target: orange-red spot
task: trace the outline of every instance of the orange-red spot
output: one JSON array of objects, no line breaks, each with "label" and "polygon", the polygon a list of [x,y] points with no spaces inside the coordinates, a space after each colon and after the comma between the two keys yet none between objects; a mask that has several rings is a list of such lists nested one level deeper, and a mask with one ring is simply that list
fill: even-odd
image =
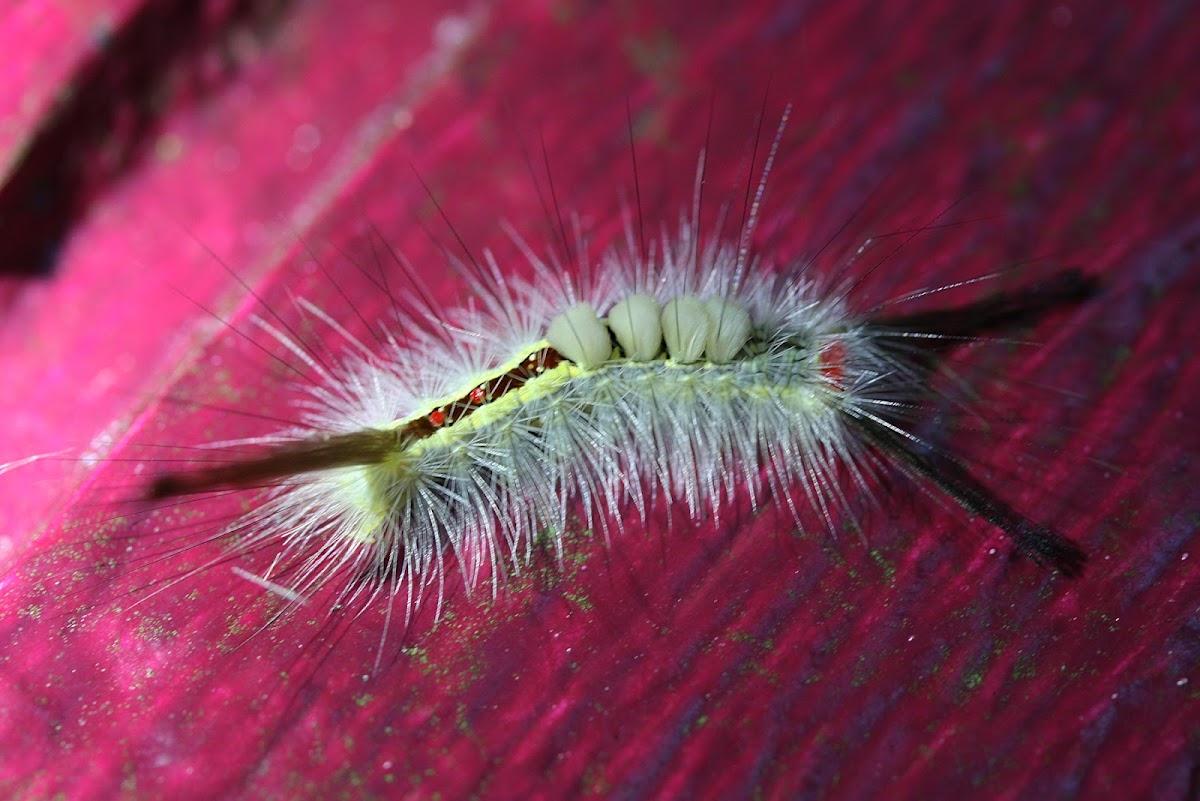
[{"label": "orange-red spot", "polygon": [[436,427],[442,426],[445,422],[445,414],[440,410],[433,410],[428,416],[429,422]]},{"label": "orange-red spot", "polygon": [[471,403],[477,405],[482,405],[486,399],[486,394],[483,387],[477,387],[469,391],[468,398]]},{"label": "orange-red spot", "polygon": [[820,371],[823,378],[837,389],[844,389],[844,382],[846,371],[845,363],[847,354],[845,346],[840,340],[834,340],[826,345],[819,354]]}]

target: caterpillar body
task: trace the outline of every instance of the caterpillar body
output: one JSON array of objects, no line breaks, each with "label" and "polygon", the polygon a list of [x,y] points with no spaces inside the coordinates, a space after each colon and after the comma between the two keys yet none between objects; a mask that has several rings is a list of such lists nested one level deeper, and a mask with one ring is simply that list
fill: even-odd
[{"label": "caterpillar body", "polygon": [[454,312],[417,305],[385,328],[379,349],[362,342],[319,308],[301,300],[301,311],[337,332],[349,356],[331,365],[286,330],[261,318],[256,323],[318,377],[301,402],[303,424],[270,436],[239,442],[238,456],[214,466],[162,473],[146,491],[153,499],[266,485],[273,488],[263,503],[221,533],[235,536],[237,551],[276,550],[269,569],[251,579],[293,601],[342,580],[337,605],[384,598],[411,613],[423,588],[437,586],[439,604],[451,553],[468,589],[504,570],[520,571],[544,537],[560,556],[573,509],[609,537],[620,533],[623,510],[632,505],[644,521],[652,504],[683,502],[692,519],[714,514],[741,492],[755,508],[767,495],[786,504],[798,524],[813,509],[832,531],[852,492],[868,492],[883,473],[898,470],[929,485],[1008,534],[1020,553],[1067,576],[1080,575],[1087,557],[1079,545],[1021,514],[992,492],[961,462],[916,429],[942,356],[959,345],[1025,324],[1090,296],[1097,286],[1076,269],[960,307],[905,315],[854,312],[847,301],[847,283],[829,285],[800,264],[780,271],[756,256],[750,243],[757,215],[757,198],[736,239],[700,241],[696,214],[646,248],[628,225],[626,243],[602,256],[599,270],[568,270],[514,237],[533,269],[529,279],[506,274],[490,254],[470,264],[475,301]]}]

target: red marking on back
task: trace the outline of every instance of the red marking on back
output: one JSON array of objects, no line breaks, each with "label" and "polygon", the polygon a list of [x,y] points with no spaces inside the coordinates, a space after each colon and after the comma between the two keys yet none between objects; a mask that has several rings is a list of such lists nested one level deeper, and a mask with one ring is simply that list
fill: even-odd
[{"label": "red marking on back", "polygon": [[823,378],[838,390],[844,389],[844,382],[846,371],[845,361],[847,354],[846,348],[843,342],[839,340],[833,340],[824,347],[819,354],[820,372]]},{"label": "red marking on back", "polygon": [[477,405],[482,405],[486,400],[486,394],[483,387],[477,387],[469,391],[468,398],[471,403]]},{"label": "red marking on back", "polygon": [[430,423],[437,427],[442,426],[445,422],[445,415],[441,410],[435,409],[428,416]]}]

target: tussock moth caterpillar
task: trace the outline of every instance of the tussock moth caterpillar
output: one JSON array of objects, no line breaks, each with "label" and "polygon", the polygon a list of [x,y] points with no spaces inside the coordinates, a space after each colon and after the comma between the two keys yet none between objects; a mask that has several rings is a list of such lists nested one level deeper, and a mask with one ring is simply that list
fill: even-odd
[{"label": "tussock moth caterpillar", "polygon": [[329,361],[275,317],[259,316],[254,323],[317,380],[298,403],[303,419],[299,427],[214,450],[210,465],[165,472],[152,479],[147,496],[156,499],[273,486],[260,505],[219,534],[238,552],[277,551],[256,581],[293,601],[334,586],[339,607],[378,597],[408,618],[426,589],[435,586],[440,610],[446,570],[459,570],[469,590],[485,577],[524,570],[540,537],[561,560],[574,514],[612,540],[622,536],[623,507],[634,506],[644,525],[649,506],[683,503],[690,518],[720,517],[723,505],[743,492],[755,506],[765,494],[790,509],[798,527],[811,509],[834,531],[847,508],[846,493],[871,492],[881,473],[899,467],[1003,531],[1034,562],[1069,576],[1081,575],[1086,556],[1079,546],[1020,513],[913,425],[927,401],[930,377],[944,352],[1086,299],[1095,285],[1077,270],[958,308],[904,315],[858,315],[847,305],[848,279],[824,286],[806,264],[775,268],[763,263],[752,245],[759,207],[783,129],[781,125],[735,241],[705,237],[698,227],[703,170],[697,171],[694,208],[676,232],[640,244],[630,219],[624,246],[604,253],[591,276],[515,240],[533,271],[529,280],[505,270],[490,253],[464,264],[475,302],[455,312],[414,296],[377,327],[378,348],[348,334],[326,313],[304,300],[297,305],[311,320],[341,335],[344,358]]},{"label": "tussock moth caterpillar", "polygon": [[[586,521],[572,521],[562,572],[525,570],[500,600],[448,598],[435,636],[421,637],[435,604],[428,603],[411,636],[393,635],[376,680],[364,682],[380,652],[381,602],[333,636],[304,618],[326,612],[323,603],[299,608],[293,623],[250,636],[289,599],[248,582],[218,564],[187,582],[166,586],[171,577],[219,552],[200,543],[245,509],[244,494],[165,499],[149,517],[122,505],[91,529],[70,532],[95,539],[92,551],[78,546],[71,562],[90,584],[113,575],[106,557],[137,565],[184,551],[144,572],[149,587],[84,610],[74,597],[51,593],[43,616],[22,603],[23,618],[5,617],[6,634],[17,630],[8,663],[21,686],[4,699],[29,744],[4,753],[44,754],[77,770],[68,780],[77,788],[103,771],[104,755],[110,781],[135,781],[146,796],[165,787],[198,797],[218,795],[325,795],[363,786],[383,798],[398,786],[410,795],[614,795],[735,796],[799,794],[799,788],[835,787],[857,797],[892,794],[898,782],[913,795],[978,792],[1002,772],[1024,778],[1026,768],[1059,781],[1081,763],[1102,765],[1082,787],[1103,785],[1108,775],[1137,776],[1164,751],[1131,746],[1145,739],[1145,695],[1124,694],[1128,682],[1158,692],[1155,677],[1137,667],[1146,654],[1186,654],[1186,649],[1131,625],[1125,597],[1140,605],[1148,595],[1175,600],[1176,585],[1168,580],[1139,593],[1141,554],[1127,525],[1101,523],[1121,501],[1097,497],[1056,466],[1086,461],[1072,438],[1070,454],[1045,473],[1010,457],[1034,439],[1067,439],[1076,420],[1068,401],[1020,413],[1034,419],[1013,444],[985,475],[989,485],[1040,520],[1050,497],[1096,505],[1069,529],[1106,559],[1081,583],[1056,582],[1019,560],[1003,567],[971,541],[956,542],[953,531],[991,532],[983,522],[963,524],[963,515],[940,515],[926,528],[908,518],[866,528],[873,552],[859,547],[852,530],[841,530],[832,545],[818,512],[808,537],[795,537],[789,511],[770,500],[755,513],[733,503],[718,525],[690,526],[685,503],[667,510],[655,503],[644,528],[627,504],[626,533],[611,549],[586,540]],[[180,404],[137,418],[143,444],[227,442],[226,456],[244,455],[250,446],[229,444],[280,427],[276,421],[238,428],[252,414],[294,417],[294,412],[264,394],[299,378],[273,359],[256,354],[257,375],[224,376],[236,348],[224,341],[193,360],[205,393],[171,392],[214,408]],[[850,186],[844,167],[868,164],[878,151],[863,140],[906,141],[895,108],[926,107],[908,100],[874,103],[853,85],[820,77],[805,86],[804,114],[829,110],[829,135],[845,147],[822,163],[828,144],[801,152],[799,172],[830,178],[825,186]],[[887,53],[879,69],[890,77],[897,61],[925,65],[891,24],[870,25],[878,11],[847,13],[852,39],[814,35],[823,69],[843,58],[861,64],[864,52]],[[1048,171],[1048,156],[1031,170],[1037,202],[1012,204],[1038,221],[1080,219],[1081,175]],[[1018,256],[993,245],[972,249],[969,239],[944,252],[973,276],[1071,235],[1029,228],[1022,217],[1009,232]],[[1065,319],[1075,335],[1058,340],[1058,329],[1039,328],[1031,337],[1059,341],[1059,357],[1048,366],[1039,360],[1057,349],[1013,348],[1034,380],[1070,367],[1062,352],[1079,346],[1079,319],[1098,331],[1095,305]],[[1004,29],[971,11],[981,65],[1019,64],[1023,79],[1039,62],[1024,47],[1004,58]],[[974,119],[976,113],[1041,107],[1036,101],[1005,105],[993,95],[976,100],[974,91],[991,73],[982,66],[957,72],[971,88],[969,110],[950,96],[947,114],[930,125]],[[124,464],[135,492],[156,458],[212,459],[209,450],[148,453],[122,448],[106,466],[110,477]],[[455,224],[487,224],[509,213],[506,194],[489,195],[482,213],[458,208],[470,194],[446,192]],[[688,165],[641,183],[644,190],[662,184],[686,193],[701,135],[679,135]],[[609,209],[601,220],[613,228],[612,177],[608,172],[579,191]],[[289,300],[279,291],[264,304],[245,302],[278,331],[286,331],[262,310],[265,304],[293,324]],[[437,255],[409,243],[399,249],[421,257],[420,273],[433,284],[444,262]],[[300,363],[263,329],[245,325],[242,314],[238,326],[296,367]],[[923,149],[896,147],[910,181],[926,180],[928,161],[908,166]],[[42,720],[68,721],[54,743],[75,747],[69,757],[39,737]],[[1019,143],[1033,148],[1048,135],[1031,117],[1021,116]],[[910,492],[879,496],[888,512],[908,501],[925,510],[931,500]],[[300,339],[320,350],[330,328],[309,315],[312,330],[299,328]],[[605,129],[585,108],[562,113],[573,129]],[[269,552],[238,559],[247,576],[265,575]],[[1104,175],[1077,140],[1069,141],[1078,169]],[[299,660],[328,658],[328,668],[311,681],[294,666]],[[387,171],[388,193],[402,195],[408,174],[403,165]],[[357,323],[325,298],[315,305],[348,329]],[[736,29],[716,25],[703,42],[737,42]],[[957,281],[914,255],[909,265],[946,283]],[[953,44],[930,48],[926,38],[915,51],[934,60],[955,51]],[[648,223],[676,213],[678,206],[648,202]],[[579,104],[598,109],[625,93],[608,90]],[[978,129],[965,124],[948,138],[979,142]],[[470,181],[505,188],[489,171],[471,171]],[[472,246],[504,238],[471,230],[463,236]],[[117,589],[130,592],[141,572],[117,575]],[[272,692],[295,700],[283,713],[267,699]],[[555,172],[575,166],[559,167],[562,141],[550,137]],[[354,335],[372,350],[383,348],[359,325]],[[734,182],[711,180],[707,197],[717,197]],[[882,268],[873,276],[886,285],[903,271]],[[461,593],[461,576],[448,569],[449,593]],[[1085,91],[1076,109],[1105,105]],[[553,554],[534,554],[531,565],[555,565]],[[844,204],[828,203],[837,222],[849,214]],[[641,569],[622,561],[642,546]],[[540,86],[533,72],[510,87]],[[818,229],[809,242],[814,251],[830,231]],[[1136,721],[1137,739],[1119,734],[1130,720]],[[930,160],[942,165],[962,152],[951,150]],[[884,239],[866,258],[879,258],[890,246]],[[739,143],[752,115],[737,117]],[[518,228],[527,232],[530,215],[517,210]],[[1041,13],[1017,8],[1003,21]],[[287,282],[303,282],[304,259]],[[475,106],[456,102],[455,121]],[[923,209],[915,226],[933,219],[935,210]],[[457,308],[433,287],[440,308]],[[794,213],[799,227],[811,216],[805,208]],[[757,46],[737,46],[738,63]],[[1105,294],[1103,311],[1111,313],[1115,294]],[[597,30],[592,18],[570,28]],[[1102,164],[1112,166],[1113,149],[1105,147]],[[965,295],[987,296],[982,287],[969,287]],[[1125,465],[1113,450],[1098,456]],[[1050,720],[1063,721],[1058,732],[1046,732]],[[572,186],[577,178],[568,173],[558,186]],[[1103,127],[1119,140],[1124,127]],[[1111,339],[1102,339],[1103,351],[1116,352]],[[1003,344],[979,350],[984,360]],[[985,132],[976,154],[993,142]],[[855,124],[867,126],[867,137],[854,134]],[[937,434],[936,418],[921,435]],[[1154,363],[1139,349],[1138,365]],[[920,548],[907,548],[916,529]],[[915,70],[921,87],[929,70]],[[422,106],[419,125],[431,124]],[[571,39],[571,57],[583,49]],[[761,225],[768,242],[772,221]],[[520,260],[503,258],[506,271]],[[1049,489],[1029,490],[1036,479]],[[788,204],[776,191],[770,202]],[[834,14],[812,6],[815,16]],[[391,306],[382,289],[374,295]]]},{"label": "tussock moth caterpillar", "polygon": [[[379,276],[381,291],[400,313],[383,317],[369,339],[349,334],[343,322],[306,300],[296,300],[297,320],[266,304],[246,328],[272,346],[267,363],[312,383],[300,383],[302,422],[276,434],[199,444],[184,469],[162,471],[172,457],[147,459],[146,497],[172,516],[186,514],[192,497],[219,502],[248,489],[253,503],[227,525],[179,526],[143,556],[138,535],[125,546],[131,566],[201,555],[182,581],[160,579],[128,599],[135,608],[203,581],[231,561],[233,573],[275,603],[267,622],[316,597],[338,623],[382,608],[381,639],[432,595],[435,619],[443,612],[443,587],[452,573],[468,588],[527,571],[538,547],[569,559],[572,527],[596,528],[618,549],[626,519],[637,519],[643,533],[657,510],[674,508],[692,518],[719,517],[735,498],[785,507],[797,526],[844,527],[851,493],[870,493],[883,473],[898,468],[1000,528],[1035,562],[1077,576],[1085,558],[1080,547],[1023,516],[984,487],[956,457],[916,430],[944,353],[977,337],[993,337],[1086,299],[1095,287],[1075,270],[939,312],[854,314],[847,299],[854,277],[836,274],[826,285],[805,263],[772,265],[759,257],[753,234],[780,138],[777,133],[734,238],[705,235],[699,224],[703,170],[696,174],[693,207],[676,229],[642,241],[637,218],[629,219],[624,242],[571,270],[514,235],[513,242],[530,267],[529,278],[504,269],[488,254],[459,265],[474,281],[474,302],[455,310],[427,302],[417,289],[407,302]],[[263,635],[261,611],[225,610],[239,617],[233,648]],[[124,543],[124,519],[102,533]],[[379,643],[371,672],[380,671],[389,652]],[[244,557],[265,556],[265,568],[245,569]],[[863,248],[877,266],[891,251]],[[202,546],[215,542],[225,549],[210,561]]]}]

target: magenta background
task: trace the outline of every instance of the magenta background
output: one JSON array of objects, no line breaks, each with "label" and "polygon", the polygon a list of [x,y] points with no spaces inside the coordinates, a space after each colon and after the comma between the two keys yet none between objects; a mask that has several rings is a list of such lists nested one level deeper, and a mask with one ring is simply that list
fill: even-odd
[{"label": "magenta background", "polygon": [[[67,448],[71,455],[0,475],[0,630],[0,796],[73,798],[806,797],[1184,798],[1195,794],[1200,733],[1200,585],[1194,577],[1198,438],[1194,421],[1200,113],[1195,92],[1200,33],[1188,4],[1012,3],[981,11],[968,2],[887,6],[744,4],[613,5],[499,3],[471,6],[470,36],[458,47],[443,36],[465,7],[364,8],[351,1],[300,4],[271,47],[222,92],[165,109],[159,132],[173,137],[90,206],[50,280],[9,280],[0,337],[0,462]],[[609,549],[582,537],[561,570],[547,553],[495,603],[451,589],[445,619],[432,631],[429,605],[371,680],[381,622],[373,613],[344,627],[302,617],[233,649],[272,608],[256,589],[219,567],[133,607],[128,594],[180,571],[177,560],[97,585],[93,565],[106,558],[146,559],[175,537],[201,536],[238,506],[179,504],[131,524],[62,525],[111,515],[148,443],[192,443],[259,431],[260,422],[182,407],[177,398],[286,413],[279,368],[196,306],[243,323],[257,306],[210,251],[278,309],[292,292],[333,308],[341,300],[295,240],[302,236],[367,316],[387,305],[335,250],[370,259],[361,237],[367,218],[426,275],[431,292],[450,303],[459,287],[419,222],[450,242],[410,164],[444,201],[465,241],[510,256],[498,219],[540,239],[546,221],[519,150],[547,151],[562,205],[582,211],[600,241],[618,234],[617,191],[630,186],[625,98],[638,113],[639,168],[647,219],[672,221],[689,195],[694,160],[711,120],[711,198],[733,186],[768,83],[770,121],[788,99],[796,106],[761,233],[781,257],[812,253],[878,184],[859,233],[917,225],[969,192],[962,218],[1003,211],[1003,220],[952,229],[907,246],[876,290],[884,294],[979,273],[1033,253],[1060,252],[1109,278],[1106,296],[1043,332],[1049,346],[1027,359],[1005,355],[1006,371],[1077,391],[1079,398],[1017,407],[1028,423],[981,457],[1021,493],[1014,499],[1087,544],[1095,559],[1083,581],[1066,584],[1009,558],[1001,538],[919,501],[868,519],[871,546],[794,536],[786,513],[739,508],[704,530],[657,516]],[[88,53],[87,12],[27,2],[3,26],[8,75],[0,101],[0,164],[10,164],[72,69],[31,68]],[[305,122],[321,130],[321,144],[306,158],[294,150],[293,131]],[[93,471],[73,459],[81,451],[113,458]],[[131,4],[104,4],[118,21]]]}]

